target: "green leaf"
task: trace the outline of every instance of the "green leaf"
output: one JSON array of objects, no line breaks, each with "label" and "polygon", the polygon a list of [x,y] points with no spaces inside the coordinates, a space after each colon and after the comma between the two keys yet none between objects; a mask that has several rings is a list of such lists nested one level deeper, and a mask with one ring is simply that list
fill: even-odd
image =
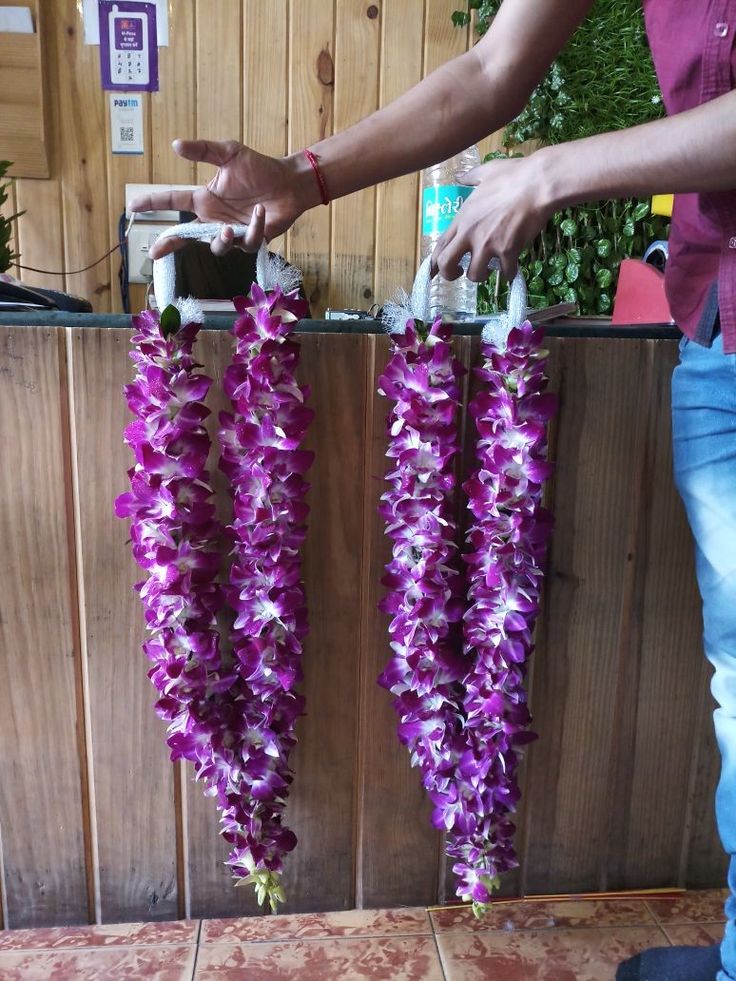
[{"label": "green leaf", "polygon": [[580,268],[577,263],[569,263],[566,268],[565,273],[565,279],[571,284],[576,282],[579,278]]},{"label": "green leaf", "polygon": [[564,291],[563,296],[564,302],[571,303],[578,303],[578,296],[576,290],[570,287]]},{"label": "green leaf", "polygon": [[577,227],[577,222],[570,218],[566,218],[560,225],[560,229],[563,234],[572,237],[576,234],[578,226]]},{"label": "green leaf", "polygon": [[543,270],[543,262],[540,260],[535,260],[531,265],[530,269],[532,276],[536,277],[540,276]]},{"label": "green leaf", "polygon": [[648,216],[650,212],[650,205],[647,201],[638,203],[631,214],[634,221],[638,221],[642,220]]},{"label": "green leaf", "polygon": [[573,247],[568,249],[566,254],[567,256],[568,263],[575,263],[580,264],[582,260],[582,255],[580,249]]},{"label": "green leaf", "polygon": [[555,287],[559,286],[563,281],[563,276],[562,272],[555,272],[547,278],[547,281],[550,286]]},{"label": "green leaf", "polygon": [[635,230],[634,222],[629,217],[624,223],[622,227],[622,233],[625,237],[629,238],[633,237]]},{"label": "green leaf", "polygon": [[605,293],[600,293],[597,300],[598,312],[603,314],[608,313],[611,309],[611,299],[609,295]]},{"label": "green leaf", "polygon": [[613,280],[613,274],[609,268],[600,268],[596,273],[595,277],[597,285],[602,289],[604,289],[610,286]]},{"label": "green leaf", "polygon": [[561,272],[567,264],[565,256],[559,253],[556,253],[549,258],[549,266],[556,271]]},{"label": "green leaf", "polygon": [[596,245],[596,251],[599,257],[604,258],[610,257],[612,252],[612,242],[608,239],[599,239]]},{"label": "green leaf", "polygon": [[470,15],[464,11],[454,11],[451,16],[452,22],[455,27],[463,27],[468,25],[470,21]]},{"label": "green leaf", "polygon": [[162,311],[160,319],[160,327],[163,337],[166,338],[176,333],[181,327],[181,317],[178,309],[174,305],[169,305]]}]

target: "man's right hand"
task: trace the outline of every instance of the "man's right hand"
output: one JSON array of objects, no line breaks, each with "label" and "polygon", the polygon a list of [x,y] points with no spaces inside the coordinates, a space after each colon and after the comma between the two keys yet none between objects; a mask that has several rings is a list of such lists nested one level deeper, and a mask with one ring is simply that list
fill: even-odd
[{"label": "man's right hand", "polygon": [[[219,169],[210,182],[194,191],[174,190],[141,196],[129,201],[129,210],[136,212],[167,210],[194,212],[201,222],[224,222],[220,236],[210,245],[214,254],[225,254],[235,243],[247,251],[257,251],[264,239],[268,241],[286,231],[303,212],[319,202],[319,192],[308,162],[297,157],[274,158],[263,155],[235,141],[175,140],[173,146],[176,153],[187,160],[212,164]],[[156,241],[150,251],[151,259],[157,259],[183,246],[187,240],[172,237]],[[230,223],[250,224],[249,231],[243,238],[235,242]]]}]

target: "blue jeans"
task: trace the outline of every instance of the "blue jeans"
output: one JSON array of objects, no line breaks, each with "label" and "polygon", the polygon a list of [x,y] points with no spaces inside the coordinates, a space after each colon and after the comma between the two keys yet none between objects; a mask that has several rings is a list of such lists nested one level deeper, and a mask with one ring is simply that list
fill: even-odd
[{"label": "blue jeans", "polygon": [[705,654],[714,668],[711,689],[718,706],[714,714],[716,736],[722,759],[722,768],[716,796],[716,817],[721,840],[730,860],[728,879],[730,894],[726,903],[727,928],[721,949],[722,970],[717,981],[736,980],[736,355],[724,355],[721,334],[717,335],[709,349],[684,338],[680,346],[680,363],[673,373],[672,406],[675,480],[684,503],[696,545],[696,571],[703,604]]}]

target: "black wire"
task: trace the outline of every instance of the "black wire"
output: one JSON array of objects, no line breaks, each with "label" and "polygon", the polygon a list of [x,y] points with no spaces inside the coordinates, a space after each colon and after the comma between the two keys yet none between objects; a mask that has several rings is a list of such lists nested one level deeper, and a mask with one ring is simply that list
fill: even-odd
[{"label": "black wire", "polygon": [[41,269],[17,263],[12,263],[18,268],[23,270],[36,272],[46,275],[61,276],[82,274],[98,265],[120,248],[120,242],[111,248],[102,256],[96,261],[81,269],[56,271]]},{"label": "black wire", "polygon": [[128,243],[126,237],[126,214],[122,211],[118,224],[118,234],[120,254],[120,266],[118,274],[121,300],[124,313],[130,313],[129,286],[129,266]]}]

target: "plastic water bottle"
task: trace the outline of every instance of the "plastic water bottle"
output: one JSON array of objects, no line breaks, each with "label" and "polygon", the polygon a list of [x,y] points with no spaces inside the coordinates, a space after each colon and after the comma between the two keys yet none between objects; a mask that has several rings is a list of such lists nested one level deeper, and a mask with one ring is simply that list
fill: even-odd
[{"label": "plastic water bottle", "polygon": [[[438,239],[449,227],[473,188],[458,183],[458,177],[481,163],[480,154],[475,145],[448,160],[427,168],[422,174],[422,253],[423,259],[432,252]],[[431,313],[434,317],[441,315],[447,321],[463,321],[477,319],[477,284],[470,281],[464,273],[459,279],[451,282],[437,276],[433,279],[430,292]]]}]

